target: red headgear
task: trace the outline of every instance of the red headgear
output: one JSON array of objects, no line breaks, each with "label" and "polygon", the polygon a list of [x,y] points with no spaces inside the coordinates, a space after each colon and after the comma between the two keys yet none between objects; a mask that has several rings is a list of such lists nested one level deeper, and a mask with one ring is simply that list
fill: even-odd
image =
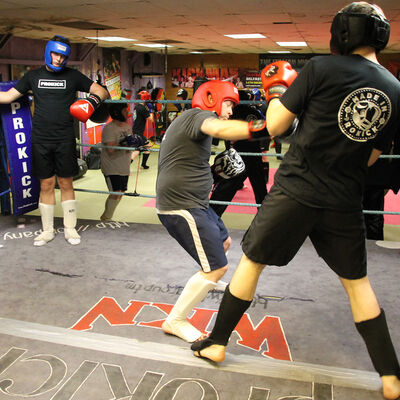
[{"label": "red headgear", "polygon": [[149,92],[145,91],[140,91],[138,94],[139,99],[142,100],[151,100],[151,97]]},{"label": "red headgear", "polygon": [[[207,110],[218,113],[216,115],[220,115],[223,102],[229,100],[236,104],[235,105],[239,103],[239,93],[237,87],[233,83],[226,81],[215,80],[211,80],[201,84],[194,94],[192,101],[192,106],[193,108],[197,107],[203,110]],[[210,100],[209,95],[212,95]]]}]

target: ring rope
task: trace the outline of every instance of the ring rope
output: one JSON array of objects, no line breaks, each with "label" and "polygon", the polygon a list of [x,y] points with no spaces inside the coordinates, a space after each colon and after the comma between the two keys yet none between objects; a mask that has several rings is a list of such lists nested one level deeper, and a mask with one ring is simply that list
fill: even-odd
[{"label": "ring rope", "polygon": [[[109,194],[123,196],[137,197],[152,198],[156,198],[156,195],[151,195],[141,194],[136,192],[122,192],[104,191],[89,189],[74,188],[74,191],[93,193],[100,194]],[[232,206],[238,206],[257,207],[261,207],[261,204],[253,203],[231,202],[212,200],[210,200],[209,203],[212,204]],[[400,212],[387,211],[371,210],[363,210],[363,213],[368,214],[381,214],[400,215]]]},{"label": "ring rope", "polygon": [[[157,148],[155,149],[150,148],[148,149],[142,150],[142,147],[137,147],[115,146],[109,146],[101,144],[91,144],[77,143],[78,146],[83,147],[109,148],[112,148],[122,150],[143,151],[158,152],[161,150]],[[238,152],[239,155],[244,156],[273,156],[277,157],[282,156],[286,153],[266,153],[244,152]],[[400,155],[380,155],[379,158],[387,158],[400,159]],[[220,154],[223,152],[218,152],[212,151],[211,154],[214,155]]]}]

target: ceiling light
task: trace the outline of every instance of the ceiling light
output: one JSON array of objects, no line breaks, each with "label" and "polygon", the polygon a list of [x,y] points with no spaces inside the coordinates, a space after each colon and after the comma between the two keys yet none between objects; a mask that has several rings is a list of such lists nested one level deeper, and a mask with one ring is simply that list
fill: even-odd
[{"label": "ceiling light", "polygon": [[172,47],[174,46],[163,44],[158,43],[156,44],[133,44],[136,46],[148,47],[153,48],[159,48]]},{"label": "ceiling light", "polygon": [[190,54],[204,54],[200,51],[191,51]]},{"label": "ceiling light", "polygon": [[120,37],[107,36],[103,37],[85,37],[88,39],[106,41],[137,41],[137,39],[135,39]]},{"label": "ceiling light", "polygon": [[307,43],[305,42],[276,42],[279,46],[288,47],[294,47],[303,46],[307,46]]},{"label": "ceiling light", "polygon": [[270,53],[279,54],[283,54],[292,53],[291,51],[287,50],[273,50],[269,51],[266,52]]},{"label": "ceiling light", "polygon": [[223,36],[229,37],[235,39],[252,39],[263,38],[267,38],[263,35],[258,33],[254,34],[235,34],[225,35]]}]

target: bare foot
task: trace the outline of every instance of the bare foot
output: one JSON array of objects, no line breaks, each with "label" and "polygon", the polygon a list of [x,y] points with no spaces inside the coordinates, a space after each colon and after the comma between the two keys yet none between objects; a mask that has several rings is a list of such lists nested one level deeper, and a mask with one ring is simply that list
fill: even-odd
[{"label": "bare foot", "polygon": [[205,358],[215,362],[223,362],[225,358],[225,352],[226,346],[221,345],[217,344],[213,344],[212,339],[204,339],[206,340],[195,342],[191,347],[192,351],[193,349],[195,357]]},{"label": "bare foot", "polygon": [[185,320],[175,320],[169,321],[165,320],[161,327],[165,333],[177,336],[186,341],[190,343],[203,339],[204,334],[192,325],[191,325],[189,321]]},{"label": "bare foot", "polygon": [[390,375],[392,376],[382,376],[381,379],[382,379],[383,393],[385,399],[391,400],[395,400],[399,398],[400,398],[400,380],[394,375]]}]

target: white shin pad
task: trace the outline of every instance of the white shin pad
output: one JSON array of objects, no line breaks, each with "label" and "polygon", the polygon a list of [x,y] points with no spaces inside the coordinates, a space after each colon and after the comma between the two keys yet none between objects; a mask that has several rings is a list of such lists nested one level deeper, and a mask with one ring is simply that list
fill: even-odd
[{"label": "white shin pad", "polygon": [[77,200],[66,200],[61,203],[63,211],[64,233],[65,239],[72,245],[76,245],[80,243],[80,236],[75,229],[77,221]]},{"label": "white shin pad", "polygon": [[199,271],[189,279],[177,301],[170,313],[165,322],[172,333],[177,336],[188,342],[193,342],[201,337],[202,333],[187,320],[187,317],[192,310],[196,306],[205,298],[209,291],[215,288],[216,283],[208,280],[203,277]]},{"label": "white shin pad", "polygon": [[35,236],[34,243],[35,246],[42,246],[54,239],[55,235],[54,230],[54,205],[50,204],[39,203],[39,208],[41,216],[42,226],[42,233],[36,237]]}]

